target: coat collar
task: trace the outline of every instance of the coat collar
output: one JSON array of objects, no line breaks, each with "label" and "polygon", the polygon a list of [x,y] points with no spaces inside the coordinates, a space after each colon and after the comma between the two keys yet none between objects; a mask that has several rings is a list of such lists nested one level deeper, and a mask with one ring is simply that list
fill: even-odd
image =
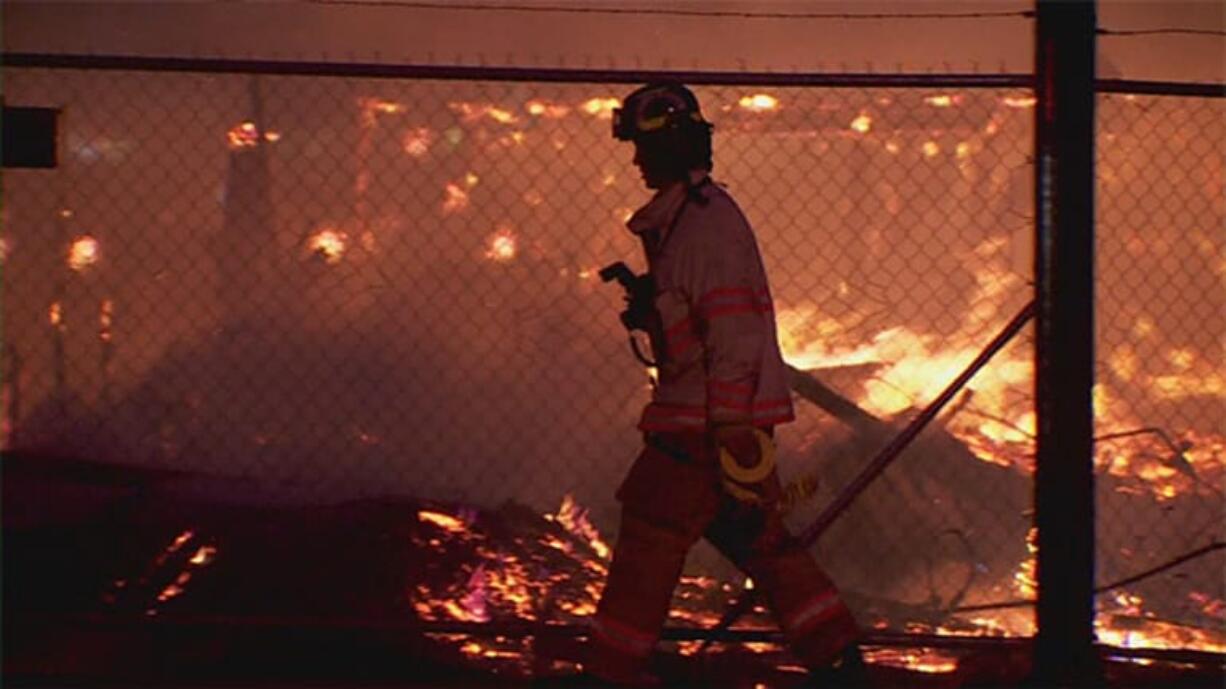
[{"label": "coat collar", "polygon": [[633,233],[640,236],[653,231],[666,232],[673,222],[684,204],[689,193],[698,193],[705,197],[710,193],[707,189],[708,174],[707,170],[692,170],[689,185],[678,182],[658,191],[649,202],[633,214],[627,223],[628,229]]}]

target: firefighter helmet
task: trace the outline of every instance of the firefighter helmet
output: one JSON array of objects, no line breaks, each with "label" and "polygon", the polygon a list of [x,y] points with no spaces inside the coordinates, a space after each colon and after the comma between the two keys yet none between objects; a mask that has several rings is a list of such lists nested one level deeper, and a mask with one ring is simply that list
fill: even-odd
[{"label": "firefighter helmet", "polygon": [[681,130],[697,124],[704,125],[709,131],[710,125],[702,116],[697,99],[691,91],[681,84],[673,82],[656,82],[637,89],[624,99],[622,107],[613,110],[612,126],[614,138],[623,141],[632,141],[642,136],[672,130]]}]

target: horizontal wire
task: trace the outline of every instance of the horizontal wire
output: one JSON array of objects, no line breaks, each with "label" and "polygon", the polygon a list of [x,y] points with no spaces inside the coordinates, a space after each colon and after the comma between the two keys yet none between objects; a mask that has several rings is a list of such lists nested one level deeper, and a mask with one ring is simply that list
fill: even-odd
[{"label": "horizontal wire", "polygon": [[1220,30],[1185,28],[1171,28],[1124,30],[1118,30],[1103,28],[1097,28],[1096,33],[1101,36],[1124,37],[1167,34],[1178,35],[1202,35],[1222,37],[1226,37],[1226,31]]},{"label": "horizontal wire", "polygon": [[867,13],[795,12],[778,12],[644,8],[582,7],[554,5],[499,5],[476,3],[452,3],[405,0],[304,0],[310,4],[395,7],[413,9],[550,13],[693,17],[710,18],[777,19],[838,19],[859,20],[906,19],[950,19],[1015,18],[1032,18],[1035,13],[1031,10],[976,12],[937,12]]}]

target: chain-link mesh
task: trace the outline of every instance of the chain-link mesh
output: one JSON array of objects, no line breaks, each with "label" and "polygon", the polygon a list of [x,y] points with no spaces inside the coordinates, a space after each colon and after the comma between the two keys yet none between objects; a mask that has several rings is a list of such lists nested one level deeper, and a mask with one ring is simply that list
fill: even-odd
[{"label": "chain-link mesh", "polygon": [[[1098,98],[1097,273],[1096,463],[1098,502],[1098,580],[1116,581],[1225,539],[1226,387],[1226,158],[1226,102],[1213,99],[1109,93]],[[1224,617],[1223,553],[1219,549],[1139,583],[1101,596],[1099,624],[1125,629],[1155,608],[1207,629],[1221,629]]]},{"label": "chain-link mesh", "polygon": [[[616,526],[614,491],[640,444],[633,427],[649,393],[649,377],[631,354],[617,318],[622,296],[595,273],[617,259],[642,268],[638,245],[622,224],[646,198],[626,148],[609,136],[609,110],[626,88],[609,85],[49,70],[6,69],[8,102],[63,107],[61,161],[56,171],[4,171],[5,360],[7,445],[279,484],[320,501],[386,493],[487,509],[513,500],[542,515],[572,496],[606,537]],[[906,420],[950,382],[1030,298],[1033,243],[1032,95],[1021,89],[755,87],[748,85],[695,88],[715,131],[715,178],[726,184],[755,227],[772,283],[785,358],[872,416],[858,424],[798,396],[798,422],[780,429],[781,467],[796,499],[788,520],[805,526]],[[1033,595],[1029,545],[1033,445],[1032,350],[1028,333],[1005,347],[815,549],[865,622],[1030,633],[1031,611],[1017,608],[950,617],[951,609]],[[1151,398],[1136,383],[1098,388],[1130,418],[1110,429],[1160,424],[1196,446],[1180,455],[1196,468],[1220,458],[1221,379],[1221,194],[1220,135],[1184,145],[1206,153],[1187,165],[1165,146],[1171,118],[1115,97],[1104,102],[1101,351],[1113,384],[1128,346],[1133,374],[1156,376]],[[1136,472],[1129,497],[1154,513],[1144,524],[1112,510],[1117,491],[1105,488],[1102,515],[1156,541],[1166,533],[1149,524],[1173,524],[1163,480]],[[1192,194],[1160,229],[1111,217],[1149,183]],[[1221,130],[1219,110],[1180,100],[1184,129]],[[690,568],[732,579],[711,552],[699,550]],[[1103,577],[1149,561],[1138,547],[1134,558],[1104,562]],[[453,577],[452,595],[472,589],[477,571],[471,564]],[[1136,249],[1159,230],[1169,254]],[[1195,176],[1196,193],[1169,180],[1176,174]],[[1121,545],[1107,538],[1103,554],[1113,559]],[[1183,464],[1170,476],[1195,484]],[[1116,178],[1128,189],[1112,201]]]}]

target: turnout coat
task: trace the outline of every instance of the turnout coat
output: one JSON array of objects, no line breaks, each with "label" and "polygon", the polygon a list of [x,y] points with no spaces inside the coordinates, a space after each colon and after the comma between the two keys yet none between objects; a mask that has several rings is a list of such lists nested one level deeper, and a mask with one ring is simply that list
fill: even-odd
[{"label": "turnout coat", "polygon": [[690,185],[675,185],[658,193],[627,222],[629,230],[641,239],[655,287],[656,320],[651,336],[654,358],[658,365],[658,384],[638,426],[645,432],[701,431],[714,425],[741,424],[769,427],[794,419],[786,371],[778,346],[772,299],[758,246],[748,221],[727,191],[703,173],[695,173]]}]

